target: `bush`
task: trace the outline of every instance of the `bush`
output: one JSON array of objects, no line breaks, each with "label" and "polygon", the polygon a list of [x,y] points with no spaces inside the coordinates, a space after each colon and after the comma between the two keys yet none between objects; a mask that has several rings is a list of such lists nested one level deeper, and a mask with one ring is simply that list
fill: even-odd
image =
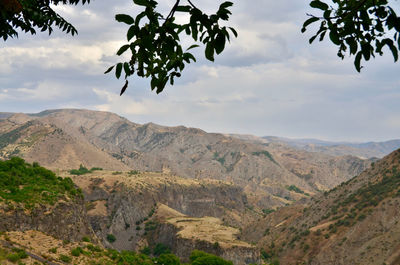
[{"label": "bush", "polygon": [[53,254],[57,253],[57,247],[53,247],[55,248],[50,248],[49,251],[51,253],[55,253]]},{"label": "bush", "polygon": [[74,256],[79,257],[82,252],[83,254],[83,251],[81,247],[77,247],[71,250],[71,254]]},{"label": "bush", "polygon": [[91,171],[93,170],[90,170],[85,167],[81,164],[79,168],[80,169],[73,169],[69,171],[70,174],[75,175],[83,175],[89,173],[93,172]]},{"label": "bush", "polygon": [[230,261],[227,261],[221,258],[216,256],[202,251],[196,250],[195,250],[191,253],[190,258],[192,265],[232,265],[234,264]]},{"label": "bush", "polygon": [[147,255],[150,255],[151,253],[151,249],[147,246],[145,247],[144,248],[140,250],[140,253]]},{"label": "bush", "polygon": [[69,263],[72,261],[72,258],[69,256],[61,254],[59,257],[60,260],[64,262]]},{"label": "bush", "polygon": [[88,236],[84,236],[83,238],[82,236],[82,241],[85,242],[91,242],[91,240]]},{"label": "bush", "polygon": [[93,244],[89,244],[85,247],[92,252],[101,252],[102,250],[99,246],[91,245]]},{"label": "bush", "polygon": [[161,254],[157,260],[158,265],[159,264],[168,265],[179,265],[181,264],[180,261],[175,255],[171,254]]},{"label": "bush", "polygon": [[162,254],[169,254],[171,252],[169,247],[161,243],[160,243],[156,244],[156,245],[153,250],[153,254],[156,256],[160,256]]},{"label": "bush", "polygon": [[112,234],[108,234],[106,238],[108,242],[112,243],[116,241],[116,237]]},{"label": "bush", "polygon": [[14,157],[6,161],[0,161],[0,197],[9,200],[24,204],[25,208],[32,208],[36,203],[53,204],[57,201],[64,195],[73,198],[77,196],[83,196],[80,190],[76,189],[74,184],[70,178],[64,178],[58,177],[51,171],[37,165],[34,166],[17,157]]}]

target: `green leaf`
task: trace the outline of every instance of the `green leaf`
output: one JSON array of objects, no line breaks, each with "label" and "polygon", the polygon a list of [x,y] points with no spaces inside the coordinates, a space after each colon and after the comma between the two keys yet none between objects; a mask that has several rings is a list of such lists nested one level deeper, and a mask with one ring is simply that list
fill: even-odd
[{"label": "green leaf", "polygon": [[398,53],[397,49],[394,44],[392,40],[388,39],[385,39],[384,42],[387,46],[389,46],[390,49],[393,55],[395,63],[398,59]]},{"label": "green leaf", "polygon": [[362,52],[360,51],[359,51],[356,56],[354,62],[355,67],[358,72],[360,72],[362,67],[360,64],[362,56]]},{"label": "green leaf", "polygon": [[217,54],[219,54],[224,50],[226,41],[225,36],[224,34],[220,32],[217,36],[215,40],[215,50]]},{"label": "green leaf", "polygon": [[231,30],[235,37],[238,37],[238,34],[234,28],[230,27],[228,28]]},{"label": "green leaf", "polygon": [[133,25],[128,29],[127,36],[127,40],[130,41],[135,35],[136,31],[136,27],[137,26]]},{"label": "green leaf", "polygon": [[117,79],[119,79],[121,75],[123,65],[122,63],[118,63],[116,67],[115,75]]},{"label": "green leaf", "polygon": [[127,45],[124,45],[121,47],[120,48],[117,52],[118,57],[119,56],[123,54],[128,48],[129,50],[130,45],[126,44]]},{"label": "green leaf", "polygon": [[128,63],[126,61],[123,65],[124,71],[126,75],[126,76],[130,76],[130,67]]},{"label": "green leaf", "polygon": [[177,6],[176,10],[174,11],[179,12],[190,12],[191,8],[191,6]]},{"label": "green leaf", "polygon": [[334,44],[339,45],[341,44],[338,33],[336,31],[332,30],[331,30],[329,34],[329,36],[331,40]]},{"label": "green leaf", "polygon": [[303,33],[306,31],[306,27],[311,24],[319,20],[320,19],[316,17],[312,17],[310,18],[304,22],[303,26],[301,30],[302,34]]},{"label": "green leaf", "polygon": [[208,60],[213,61],[214,61],[214,48],[212,43],[210,42],[208,42],[206,46],[205,52],[205,56]]},{"label": "green leaf", "polygon": [[231,2],[227,1],[223,3],[222,3],[219,8],[220,9],[226,9],[226,8],[231,6],[234,4]]},{"label": "green leaf", "polygon": [[141,6],[148,6],[149,4],[149,2],[145,0],[133,0],[134,3]]},{"label": "green leaf", "polygon": [[199,46],[200,45],[194,44],[192,45],[186,49],[187,51],[194,48],[199,47]]},{"label": "green leaf", "polygon": [[130,25],[134,23],[135,21],[131,16],[124,14],[117,14],[115,17],[115,18],[118,22],[122,22],[127,24]]},{"label": "green leaf", "polygon": [[316,38],[318,35],[315,35],[309,39],[309,44],[313,44],[312,43]]},{"label": "green leaf", "polygon": [[114,65],[110,67],[103,73],[105,74],[109,73],[114,67],[116,65]]},{"label": "green leaf", "polygon": [[349,46],[350,48],[350,54],[355,54],[357,51],[357,43],[354,38],[350,37],[352,38],[348,38],[347,37],[346,42]]},{"label": "green leaf", "polygon": [[315,0],[311,2],[310,5],[311,7],[323,10],[326,10],[330,7],[327,4],[322,2],[318,0]]},{"label": "green leaf", "polygon": [[371,45],[368,43],[363,43],[365,44],[361,44],[361,51],[363,55],[365,60],[368,61],[370,59],[371,53]]}]

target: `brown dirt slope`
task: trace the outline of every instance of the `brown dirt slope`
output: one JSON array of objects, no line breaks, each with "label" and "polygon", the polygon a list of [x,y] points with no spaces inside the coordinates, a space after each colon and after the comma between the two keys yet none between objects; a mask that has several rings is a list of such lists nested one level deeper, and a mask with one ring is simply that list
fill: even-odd
[{"label": "brown dirt slope", "polygon": [[257,242],[259,246],[265,250],[265,257],[279,257],[281,264],[319,264],[323,265],[338,264],[358,264],[362,265],[377,264],[398,265],[400,260],[400,150],[397,150],[376,163],[370,168],[358,176],[323,194],[312,199],[308,205],[296,205],[283,208],[243,230],[243,235],[247,240]]}]

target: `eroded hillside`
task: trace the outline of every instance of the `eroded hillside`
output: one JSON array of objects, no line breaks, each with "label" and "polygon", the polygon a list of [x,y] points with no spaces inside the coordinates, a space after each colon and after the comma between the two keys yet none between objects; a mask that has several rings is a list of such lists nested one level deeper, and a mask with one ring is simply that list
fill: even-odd
[{"label": "eroded hillside", "polygon": [[[123,170],[134,169],[142,171],[169,171],[173,174],[188,178],[213,179],[231,182],[243,188],[251,204],[263,208],[272,208],[285,205],[317,193],[321,190],[327,190],[359,173],[369,165],[370,161],[348,156],[337,157],[307,152],[277,145],[250,142],[219,134],[207,133],[199,129],[180,127],[166,127],[153,124],[138,125],[112,113],[81,110],[54,110],[28,115],[20,114],[8,116],[0,120],[0,151],[3,159],[17,154],[30,161],[36,161],[48,167],[66,169],[77,168],[81,163],[87,167],[100,167],[113,170]],[[296,189],[289,189],[290,185]]]},{"label": "eroded hillside", "polygon": [[400,260],[400,152],[399,149],[375,164],[368,170],[347,182],[322,195],[313,198],[308,205],[295,205],[283,208],[246,228],[243,233],[245,239],[250,241],[257,242],[258,246],[264,249],[264,257],[268,259],[279,258],[281,264],[298,264],[302,262],[309,264],[387,264],[393,265],[399,264]]}]

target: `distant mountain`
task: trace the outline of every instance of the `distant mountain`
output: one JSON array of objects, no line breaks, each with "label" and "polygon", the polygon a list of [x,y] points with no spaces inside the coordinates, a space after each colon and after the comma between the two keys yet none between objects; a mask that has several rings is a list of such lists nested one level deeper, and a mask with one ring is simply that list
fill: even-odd
[{"label": "distant mountain", "polygon": [[399,148],[400,148],[400,139],[381,142],[352,143],[350,142],[334,142],[326,141],[315,139],[292,139],[273,136],[266,136],[264,137],[260,137],[261,141],[268,143],[273,143],[286,144],[292,147],[312,152],[320,152],[328,154],[337,156],[344,155],[352,155],[364,158],[381,158],[386,155]]},{"label": "distant mountain", "polygon": [[388,155],[358,176],[344,183],[330,191],[313,198],[307,203],[284,207],[243,229],[243,239],[252,242],[257,242],[258,246],[263,249],[262,254],[267,260],[279,259],[281,265],[298,264],[329,265],[361,264],[366,265],[384,264],[391,265],[400,264],[399,234],[400,230],[400,149]]},{"label": "distant mountain", "polygon": [[111,170],[119,170],[136,169],[142,171],[170,172],[176,175],[188,178],[215,179],[231,182],[243,188],[251,204],[263,208],[281,206],[333,187],[359,173],[369,166],[371,162],[352,156],[335,156],[295,149],[286,145],[260,143],[256,141],[243,140],[217,133],[208,133],[199,129],[182,127],[167,127],[150,123],[142,125],[134,123],[113,113],[84,110],[68,109],[66,110],[49,110],[34,114],[3,114],[0,120],[0,158],[4,159],[15,155],[21,156],[30,162],[37,161],[44,166],[55,169],[66,169],[77,168],[81,163],[87,167],[100,167]]}]

